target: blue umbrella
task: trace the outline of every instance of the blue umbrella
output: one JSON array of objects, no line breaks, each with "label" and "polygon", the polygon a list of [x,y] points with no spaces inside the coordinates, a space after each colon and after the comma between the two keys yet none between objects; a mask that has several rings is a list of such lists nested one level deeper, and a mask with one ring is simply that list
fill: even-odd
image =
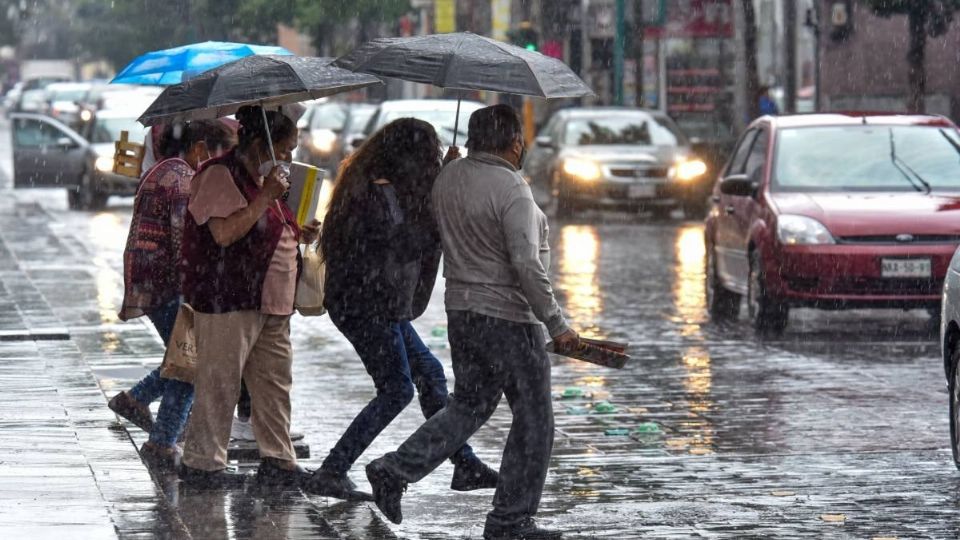
[{"label": "blue umbrella", "polygon": [[153,85],[171,85],[180,83],[204,72],[236,60],[253,55],[293,55],[286,48],[275,46],[266,46],[226,42],[207,41],[163,50],[150,52],[140,56],[127,65],[110,83],[118,83]]}]

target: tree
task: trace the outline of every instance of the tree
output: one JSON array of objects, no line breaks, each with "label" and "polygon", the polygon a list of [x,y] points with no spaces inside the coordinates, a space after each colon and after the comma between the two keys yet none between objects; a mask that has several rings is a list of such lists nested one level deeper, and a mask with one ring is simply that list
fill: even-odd
[{"label": "tree", "polygon": [[759,91],[760,86],[757,63],[757,29],[755,9],[753,0],[741,0],[744,26],[743,35],[746,69],[746,78],[747,112],[750,119],[760,116]]},{"label": "tree", "polygon": [[891,17],[895,15],[907,15],[910,38],[907,55],[909,84],[907,106],[909,112],[921,113],[925,111],[924,98],[926,94],[925,50],[928,37],[938,37],[946,33],[955,13],[960,7],[960,0],[866,0],[869,5],[878,16]]},{"label": "tree", "polygon": [[[330,37],[337,28],[341,28],[347,23],[356,20],[359,26],[355,46],[371,38],[371,26],[378,23],[397,21],[403,15],[412,11],[409,0],[296,0],[297,5],[295,17],[298,27],[313,38],[315,46],[321,51],[325,49],[324,45],[332,45]],[[334,55],[347,51],[333,51]]]}]

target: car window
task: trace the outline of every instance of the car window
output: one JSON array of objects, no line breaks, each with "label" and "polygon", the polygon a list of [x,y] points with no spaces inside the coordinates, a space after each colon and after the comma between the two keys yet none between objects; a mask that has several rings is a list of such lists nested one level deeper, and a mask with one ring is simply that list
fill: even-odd
[{"label": "car window", "polygon": [[735,151],[725,175],[731,175],[743,173],[747,158],[748,158],[751,146],[758,130],[752,129],[745,133]]},{"label": "car window", "polygon": [[782,129],[777,136],[775,166],[770,188],[779,191],[904,191],[925,190],[924,182],[930,185],[931,190],[960,191],[960,135],[955,129],[938,126],[896,125],[889,126],[865,124],[849,126],[826,126]]},{"label": "car window", "polygon": [[98,117],[93,125],[89,138],[90,142],[95,143],[110,143],[119,140],[122,131],[127,131],[129,135],[128,140],[139,143],[144,141],[147,129],[137,122],[136,117]]},{"label": "car window", "polygon": [[679,144],[677,136],[651,116],[618,116],[572,118],[567,122],[564,131],[563,142],[568,145],[656,145],[675,146]]},{"label": "car window", "polygon": [[327,129],[337,131],[342,130],[346,116],[346,112],[343,106],[338,103],[328,103],[315,106],[310,118],[310,125],[311,129]]},{"label": "car window", "polygon": [[352,133],[354,132],[361,131],[376,111],[376,109],[372,107],[366,107],[358,106],[351,109],[348,114],[347,119],[344,125],[344,131]]},{"label": "car window", "polygon": [[22,148],[37,148],[51,146],[55,145],[59,139],[66,136],[65,134],[55,127],[39,120],[31,119],[16,119],[14,123],[14,140],[15,146]]},{"label": "car window", "polygon": [[769,138],[767,130],[761,128],[758,133],[748,155],[745,166],[745,174],[751,179],[759,179],[759,174],[761,174],[767,158],[767,150]]},{"label": "car window", "polygon": [[541,131],[541,135],[551,138],[552,140],[556,140],[557,132],[557,127],[559,123],[558,115],[553,115],[548,121]]}]

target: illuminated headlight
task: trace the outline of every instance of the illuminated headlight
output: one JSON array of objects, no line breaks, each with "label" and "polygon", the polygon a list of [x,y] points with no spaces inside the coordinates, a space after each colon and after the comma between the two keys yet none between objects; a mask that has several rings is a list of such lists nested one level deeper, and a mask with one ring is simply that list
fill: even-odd
[{"label": "illuminated headlight", "polygon": [[113,156],[101,156],[96,159],[95,163],[95,167],[98,171],[105,172],[112,172],[114,165],[114,161]]},{"label": "illuminated headlight", "polygon": [[85,109],[80,112],[80,119],[84,122],[89,122],[92,118],[92,113],[89,109]]},{"label": "illuminated headlight", "polygon": [[587,160],[568,158],[563,163],[563,172],[569,175],[585,181],[592,181],[598,179],[601,175],[600,167],[594,162]]},{"label": "illuminated headlight", "polygon": [[777,231],[778,239],[785,245],[836,244],[835,240],[825,226],[817,220],[805,216],[793,215],[780,215],[777,222]]},{"label": "illuminated headlight", "polygon": [[671,169],[670,176],[675,179],[681,181],[689,181],[697,178],[703,175],[707,172],[707,165],[702,160],[696,159],[678,161]]},{"label": "illuminated headlight", "polygon": [[325,130],[315,130],[311,132],[311,145],[318,151],[324,153],[328,153],[332,151],[337,137],[335,133],[329,130],[323,129]]}]

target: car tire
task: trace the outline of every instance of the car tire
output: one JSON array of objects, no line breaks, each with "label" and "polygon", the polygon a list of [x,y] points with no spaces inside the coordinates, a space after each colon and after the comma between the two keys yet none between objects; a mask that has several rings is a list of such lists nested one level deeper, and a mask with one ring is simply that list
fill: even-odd
[{"label": "car tire", "polygon": [[92,185],[92,178],[89,173],[85,173],[76,189],[68,189],[68,207],[72,209],[95,211],[101,210],[106,206],[109,195],[101,192],[97,192]]},{"label": "car tire", "polygon": [[954,343],[950,352],[949,365],[948,393],[949,395],[949,421],[952,453],[955,466],[960,470],[960,368],[960,342]]},{"label": "car tire", "polygon": [[766,289],[761,256],[759,250],[752,250],[749,256],[749,272],[747,301],[750,321],[755,331],[762,335],[779,335],[784,331],[787,325],[789,316],[789,307],[775,298],[771,298]]},{"label": "car tire", "polygon": [[722,284],[716,269],[715,253],[713,247],[708,244],[705,257],[705,293],[708,312],[712,320],[717,322],[734,320],[739,316],[741,301],[741,295],[726,289]]}]

